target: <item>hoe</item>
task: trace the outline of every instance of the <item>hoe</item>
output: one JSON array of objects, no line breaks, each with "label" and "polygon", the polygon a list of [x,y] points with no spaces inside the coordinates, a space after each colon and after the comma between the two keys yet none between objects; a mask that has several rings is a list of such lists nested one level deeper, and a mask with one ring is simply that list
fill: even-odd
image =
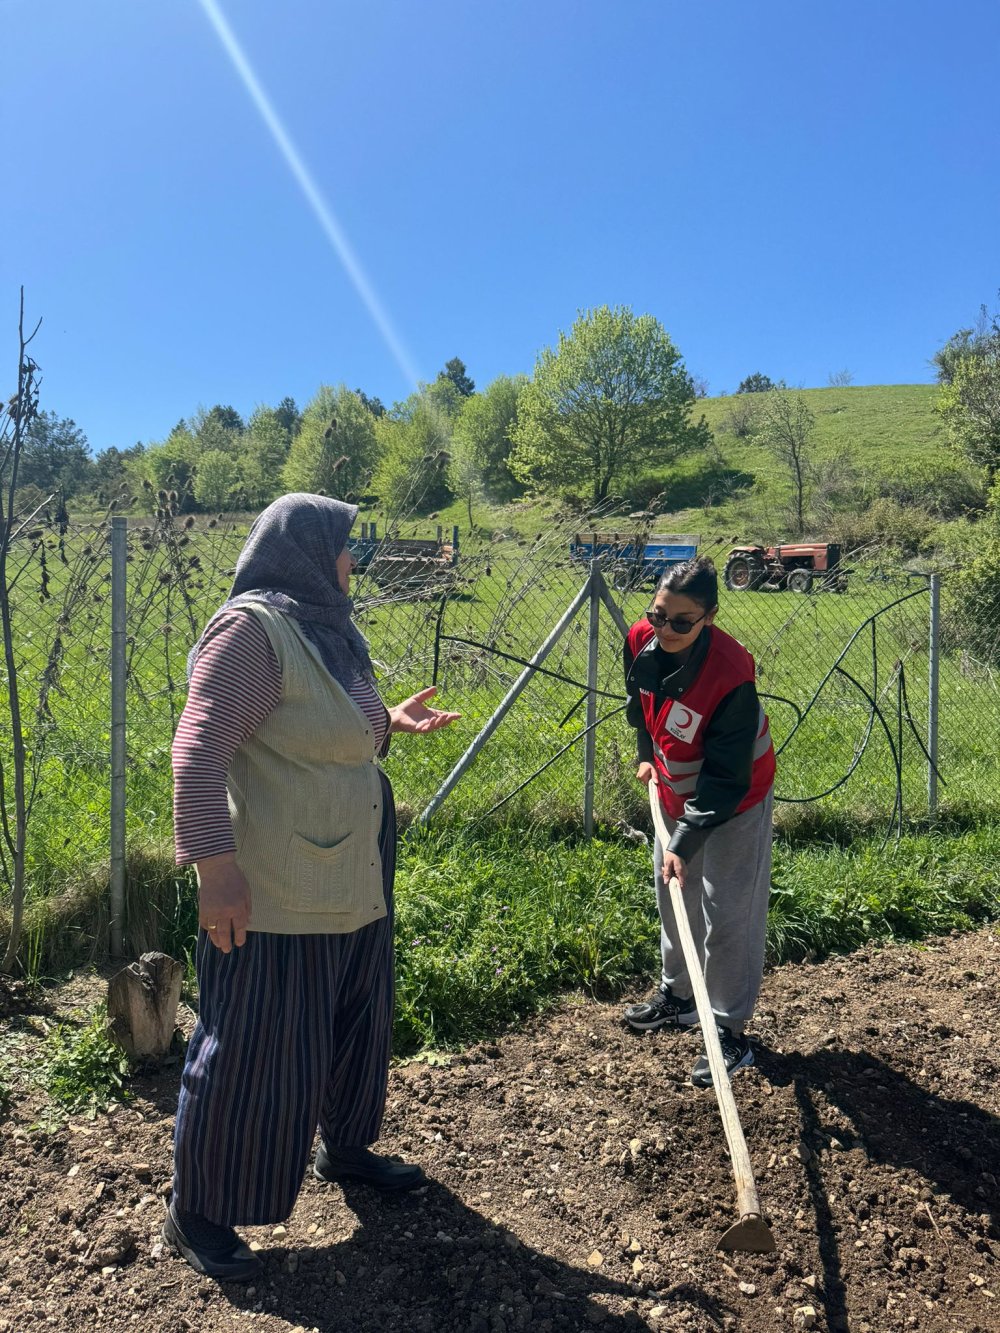
[{"label": "hoe", "polygon": [[[718,1248],[728,1251],[755,1252],[773,1252],[777,1247],[772,1233],[762,1216],[748,1151],[720,1044],[714,1015],[697,951],[689,925],[681,887],[676,878],[671,878],[668,886],[677,929],[692,985],[707,1056],[729,1150],[735,1181],[739,1220],[727,1229],[718,1242]],[[669,835],[665,826],[655,779],[649,783],[650,806],[656,831],[663,848],[668,847]]]}]

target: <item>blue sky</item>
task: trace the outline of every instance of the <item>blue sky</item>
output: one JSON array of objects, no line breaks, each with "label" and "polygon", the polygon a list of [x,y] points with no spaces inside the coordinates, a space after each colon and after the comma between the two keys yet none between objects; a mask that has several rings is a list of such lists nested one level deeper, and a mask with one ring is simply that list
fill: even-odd
[{"label": "blue sky", "polygon": [[[17,286],[24,283],[30,312],[45,319],[35,350],[45,373],[43,406],[77,421],[95,449],[158,439],[199,405],[230,403],[243,413],[289,394],[303,404],[322,382],[344,382],[390,402],[410,391],[407,370],[429,379],[456,354],[481,386],[498,374],[524,371],[581,309],[607,302],[656,314],[712,394],[731,389],[753,369],[811,387],[845,367],[859,384],[929,381],[928,356],[1000,289],[1000,150],[994,93],[1000,10],[994,0],[686,0],[312,0],[89,0],[0,0],[6,58],[0,100],[5,170],[0,339],[13,380]],[[384,339],[235,70],[204,7],[217,2],[393,328],[403,364]]]}]

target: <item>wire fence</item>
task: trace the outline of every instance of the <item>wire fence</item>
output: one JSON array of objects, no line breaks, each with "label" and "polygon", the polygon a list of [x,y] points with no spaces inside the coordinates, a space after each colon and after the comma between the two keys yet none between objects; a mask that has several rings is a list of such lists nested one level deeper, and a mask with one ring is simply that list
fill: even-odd
[{"label": "wire fence", "polygon": [[[623,714],[622,634],[607,604],[591,596],[589,567],[569,560],[570,527],[557,523],[533,541],[510,538],[462,555],[458,563],[372,558],[354,585],[358,622],[370,641],[384,696],[390,703],[432,682],[462,722],[425,738],[395,737],[387,763],[404,816],[420,817],[519,680],[525,687],[433,817],[470,823],[496,816],[558,828],[579,824],[583,807],[589,710],[593,748],[593,813],[600,825],[644,823],[644,793],[635,781],[635,740]],[[927,580],[870,559],[855,566],[843,590],[722,592],[717,623],[752,650],[778,750],[777,796],[786,804],[817,801],[853,817],[919,815],[927,811],[931,718],[930,591]],[[23,535],[13,555],[16,658],[28,742],[33,808],[32,892],[45,893],[82,863],[99,865],[109,857],[111,702],[111,523],[42,524]],[[162,508],[154,516],[127,518],[125,612],[127,829],[131,840],[170,839],[170,743],[186,694],[186,656],[211,613],[226,596],[248,522],[223,518],[179,518]],[[995,654],[974,654],[960,645],[947,576],[942,579],[938,666],[937,795],[950,809],[996,811],[995,766],[1000,744],[1000,685]],[[639,619],[652,597],[652,583],[636,585],[605,563],[608,597],[627,624]],[[534,669],[527,668],[565,617],[565,630]]]}]

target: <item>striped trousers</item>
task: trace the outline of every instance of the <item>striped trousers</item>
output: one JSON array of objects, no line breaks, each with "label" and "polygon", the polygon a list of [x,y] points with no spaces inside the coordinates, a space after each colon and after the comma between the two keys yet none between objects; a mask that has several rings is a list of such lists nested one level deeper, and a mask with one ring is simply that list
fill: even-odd
[{"label": "striped trousers", "polygon": [[200,931],[196,962],[199,991],[199,1017],[187,1051],[175,1127],[173,1197],[179,1208],[201,1214],[219,1225],[261,1225],[285,1220],[293,1210],[318,1126],[328,1146],[364,1146],[378,1139],[386,1098],[394,999],[393,940],[393,888],[396,852],[395,812],[389,780],[382,774],[384,801],[379,839],[387,917],[348,934],[284,935],[249,931],[245,945],[225,955]]}]

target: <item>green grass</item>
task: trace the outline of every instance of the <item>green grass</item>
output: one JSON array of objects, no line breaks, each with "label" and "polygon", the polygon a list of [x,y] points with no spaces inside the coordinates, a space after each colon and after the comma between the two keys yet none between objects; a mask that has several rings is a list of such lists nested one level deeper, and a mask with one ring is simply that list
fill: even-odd
[{"label": "green grass", "polygon": [[[641,973],[656,974],[659,938],[648,849],[603,836],[590,843],[554,840],[539,830],[528,836],[507,831],[462,840],[439,834],[410,836],[402,848],[397,886],[397,949],[398,993],[395,1044],[398,1055],[426,1046],[444,1047],[491,1035],[564,992],[580,991],[606,998],[645,987]],[[851,949],[871,940],[914,940],[995,919],[1000,911],[995,867],[1000,859],[1000,827],[937,826],[907,831],[898,845],[884,846],[879,832],[859,830],[846,846],[819,823],[809,843],[779,835],[775,845],[774,883],[768,929],[768,961],[776,963]]]}]

